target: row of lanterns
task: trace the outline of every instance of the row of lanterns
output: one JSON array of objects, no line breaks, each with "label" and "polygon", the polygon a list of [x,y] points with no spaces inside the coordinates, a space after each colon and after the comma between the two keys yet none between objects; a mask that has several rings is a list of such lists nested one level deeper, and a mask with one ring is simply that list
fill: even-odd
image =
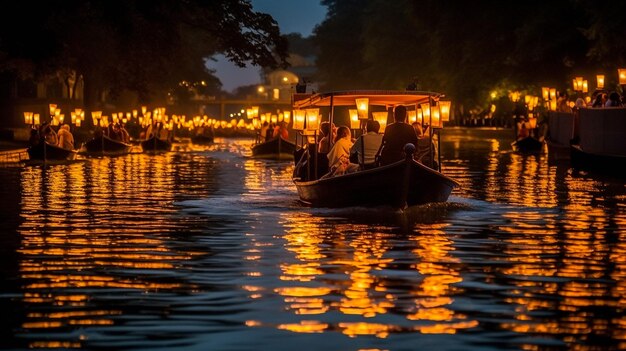
[{"label": "row of lanterns", "polygon": [[[61,113],[61,109],[55,104],[49,104],[49,114],[51,118],[50,123],[53,126],[57,126],[64,123],[65,119],[65,115]],[[30,111],[23,112],[24,120],[25,124],[30,125],[33,127],[41,124],[41,117],[39,113],[35,113]],[[70,112],[71,119],[71,123],[79,127],[85,119],[85,113],[81,108],[76,108],[75,110]]]},{"label": "row of lanterns", "polygon": [[[434,104],[426,103],[417,105],[415,110],[408,111],[408,124],[419,123],[420,125],[427,124],[434,128],[443,128],[443,122],[449,121],[451,104],[451,101],[440,101]],[[301,130],[314,131],[318,129],[320,123],[319,108],[310,108],[312,109],[296,110],[293,111],[294,115],[293,130]],[[369,98],[357,98],[355,101],[356,109],[349,109],[350,129],[360,129],[362,125],[361,121],[369,118]],[[379,112],[372,112],[372,118],[380,124],[380,132],[384,132],[387,124],[388,114],[387,110]]]}]

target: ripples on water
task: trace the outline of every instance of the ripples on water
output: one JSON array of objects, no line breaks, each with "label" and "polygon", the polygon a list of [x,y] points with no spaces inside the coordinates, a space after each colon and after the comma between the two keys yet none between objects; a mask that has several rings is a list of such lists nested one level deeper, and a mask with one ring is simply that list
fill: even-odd
[{"label": "ripples on water", "polygon": [[182,145],[179,151],[158,155],[135,154],[114,158],[94,158],[66,165],[0,167],[2,202],[2,231],[0,304],[3,308],[1,348],[260,350],[413,350],[417,349],[450,350],[616,350],[626,348],[626,189],[622,180],[575,173],[566,164],[554,164],[544,156],[523,156],[510,153],[507,136],[485,131],[446,131],[443,153],[444,170],[462,184],[447,204],[426,205],[401,213],[383,208],[314,209],[301,206],[291,180],[292,164],[249,159],[249,140],[220,140],[212,147],[194,148]]}]

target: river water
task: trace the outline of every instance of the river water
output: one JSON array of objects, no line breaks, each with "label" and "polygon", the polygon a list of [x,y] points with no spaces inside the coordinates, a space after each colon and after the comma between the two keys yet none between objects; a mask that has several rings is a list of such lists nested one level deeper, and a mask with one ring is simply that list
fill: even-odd
[{"label": "river water", "polygon": [[403,213],[384,208],[311,209],[300,204],[291,177],[292,163],[249,159],[251,139],[220,139],[209,147],[177,145],[177,151],[158,155],[133,154],[114,158],[95,158],[62,165],[5,164],[0,167],[0,280],[0,349],[190,350],[626,350],[626,180],[573,171],[566,161],[552,161],[547,155],[525,156],[510,152],[510,132],[456,129],[444,131],[442,146],[443,171],[461,183],[446,204],[419,206]]}]

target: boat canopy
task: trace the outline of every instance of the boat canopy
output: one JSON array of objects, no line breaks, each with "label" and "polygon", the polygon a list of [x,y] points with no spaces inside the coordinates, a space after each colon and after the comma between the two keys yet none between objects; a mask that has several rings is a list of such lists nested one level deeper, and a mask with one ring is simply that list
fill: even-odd
[{"label": "boat canopy", "polygon": [[412,105],[426,103],[432,98],[436,101],[443,97],[442,93],[418,91],[369,90],[355,90],[353,91],[340,91],[312,94],[294,94],[293,107],[297,109],[312,107],[318,107],[331,106],[331,100],[333,106],[351,106],[355,105],[355,99],[360,98],[369,98],[369,105],[388,106],[407,105]]}]

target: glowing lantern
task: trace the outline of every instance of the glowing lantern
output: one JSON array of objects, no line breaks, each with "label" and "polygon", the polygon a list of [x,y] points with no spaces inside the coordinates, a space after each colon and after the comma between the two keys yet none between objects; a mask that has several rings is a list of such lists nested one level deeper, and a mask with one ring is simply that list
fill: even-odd
[{"label": "glowing lantern", "polygon": [[573,90],[576,91],[578,90],[578,84],[576,79],[574,78],[572,81]]},{"label": "glowing lantern", "polygon": [[578,91],[582,91],[583,89],[583,77],[576,77],[575,79],[576,83],[576,87],[578,87],[574,90]]},{"label": "glowing lantern", "polygon": [[360,127],[360,121],[358,117],[358,111],[355,109],[349,109],[350,123],[350,128],[353,129],[359,129]]},{"label": "glowing lantern", "polygon": [[441,118],[440,109],[439,105],[436,105],[431,107],[431,121],[430,125],[434,128],[442,128],[443,126]]},{"label": "glowing lantern", "polygon": [[604,75],[596,75],[597,81],[597,88],[599,89],[603,89],[604,87],[605,78]]},{"label": "glowing lantern", "polygon": [[412,124],[417,122],[417,111],[413,110],[409,111],[407,111],[408,120],[409,124]]},{"label": "glowing lantern", "polygon": [[380,128],[379,132],[382,133],[384,132],[387,124],[388,112],[384,111],[386,112],[374,112],[372,113],[373,117],[373,119],[379,123],[380,124]]},{"label": "glowing lantern", "polygon": [[274,114],[272,115],[271,116],[271,123],[276,124],[278,121],[278,116]]},{"label": "glowing lantern", "polygon": [[309,130],[317,130],[319,127],[319,121],[320,123],[319,115],[319,111],[318,107],[313,109],[306,109],[306,129]]},{"label": "glowing lantern", "polygon": [[253,109],[249,108],[251,109],[246,109],[246,115],[248,119],[252,119],[254,117],[254,113]]},{"label": "glowing lantern", "polygon": [[51,116],[54,115],[57,108],[57,105],[55,104],[49,104],[49,111]]},{"label": "glowing lantern", "polygon": [[288,124],[290,122],[291,116],[291,111],[283,111],[283,121]]},{"label": "glowing lantern", "polygon": [[622,68],[620,68],[619,70],[618,68],[618,72],[619,84],[622,85],[626,85],[626,69]]},{"label": "glowing lantern", "polygon": [[529,123],[530,129],[535,129],[537,125],[537,118],[529,118]]},{"label": "glowing lantern", "polygon": [[441,120],[442,122],[446,122],[450,120],[450,115],[451,101],[440,101],[439,104],[440,108]]},{"label": "glowing lantern", "polygon": [[550,101],[549,109],[552,111],[556,111],[557,103],[557,101],[553,99],[553,100]]},{"label": "glowing lantern", "polygon": [[25,112],[23,113],[24,117],[25,124],[33,124],[33,112]]},{"label": "glowing lantern", "polygon": [[357,98],[356,100],[355,98],[358,114],[358,118],[361,119],[368,119],[368,111],[369,99],[367,98]]},{"label": "glowing lantern", "polygon": [[551,88],[550,91],[550,100],[555,100],[556,98],[556,90],[555,88]]},{"label": "glowing lantern", "polygon": [[33,124],[35,125],[39,125],[40,123],[40,114],[36,113],[35,115],[34,113],[33,120]]},{"label": "glowing lantern", "polygon": [[587,80],[583,80],[582,87],[581,89],[583,93],[588,93],[588,82]]},{"label": "glowing lantern", "polygon": [[420,125],[423,124],[423,112],[421,108],[418,108],[417,113],[417,121]]},{"label": "glowing lantern", "polygon": [[306,111],[297,109],[293,111],[294,115],[294,119],[292,128],[295,130],[300,130],[298,131],[304,130],[305,119],[306,115]]},{"label": "glowing lantern", "polygon": [[550,88],[546,87],[542,87],[542,98],[547,101],[550,97]]},{"label": "glowing lantern", "polygon": [[423,103],[425,104],[420,104],[420,106],[422,111],[423,119],[424,121],[428,121],[430,125],[430,121],[431,113],[430,104],[428,103]]}]

